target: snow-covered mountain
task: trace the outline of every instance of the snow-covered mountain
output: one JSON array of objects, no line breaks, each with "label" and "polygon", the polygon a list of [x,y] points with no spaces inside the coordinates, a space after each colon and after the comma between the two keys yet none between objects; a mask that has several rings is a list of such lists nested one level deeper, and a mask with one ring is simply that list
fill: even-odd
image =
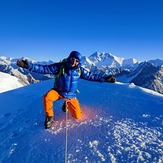
[{"label": "snow-covered mountain", "polygon": [[110,53],[100,53],[96,52],[86,59],[90,61],[86,63],[92,63],[90,64],[86,64],[86,67],[90,69],[92,71],[97,74],[103,75],[112,74],[116,77],[118,81],[123,82],[133,83],[139,86],[150,89],[163,94],[163,71],[162,64],[163,66],[163,61],[159,59],[141,62],[139,62],[135,59],[134,58],[128,59],[120,58],[115,56]]},{"label": "snow-covered mountain", "polygon": [[80,92],[77,96],[80,102],[83,113],[83,117],[78,120],[73,119],[69,112],[67,123],[68,135],[67,140],[68,144],[66,147],[66,123],[65,119],[66,113],[61,111],[62,101],[56,101],[54,106],[55,116],[55,122],[52,128],[53,129],[45,130],[43,125],[45,118],[43,108],[42,97],[53,85],[53,79],[51,79],[14,90],[2,93],[0,93],[0,162],[3,163],[59,163],[63,163],[66,158],[69,163],[123,163],[129,162],[138,163],[142,162],[151,163],[159,163],[163,162],[163,95],[150,90],[139,87],[133,84],[114,83],[116,84],[92,82],[83,80],[80,80],[79,85]]},{"label": "snow-covered mountain", "polygon": [[[94,73],[104,76],[112,74],[116,77],[118,81],[126,83],[132,83],[132,82],[136,85],[146,88],[150,89],[163,94],[163,68],[162,70],[163,61],[159,59],[141,62],[138,62],[136,59],[132,58],[128,59],[120,58],[110,53],[106,53],[104,52],[102,53],[96,52],[89,56],[90,57],[83,56],[81,61],[84,67]],[[26,70],[17,67],[16,64],[17,59],[2,57],[0,57],[0,70],[1,72],[5,72],[17,77],[22,84],[26,85],[53,78],[53,76],[47,75],[38,74],[34,73],[30,73]],[[45,64],[51,64],[55,62],[51,61],[45,62],[43,60],[42,62],[38,62],[36,63]],[[29,61],[34,63],[35,61],[32,60],[28,58]],[[26,58],[21,58],[24,59]]]},{"label": "snow-covered mountain", "polygon": [[[120,72],[114,74],[117,74],[118,81],[124,82],[129,81],[127,82],[133,83],[138,86],[139,86],[150,89],[163,94],[163,69],[161,65],[159,66],[155,66],[152,62],[152,65],[150,62],[146,61],[144,62],[142,62],[137,65],[132,69],[127,69],[123,72],[124,71],[118,71]],[[123,73],[125,72],[126,74]]]},{"label": "snow-covered mountain", "polygon": [[[9,74],[18,78],[20,83],[24,85],[27,85],[39,82],[40,81],[46,80],[53,77],[49,76],[51,75],[46,75],[33,73],[29,73],[28,70],[23,69],[18,67],[16,64],[16,63],[18,59],[3,57],[5,56],[1,56],[0,59],[0,72],[8,73]],[[36,62],[37,63],[46,64],[50,64],[54,63],[50,60],[47,62],[43,61],[41,62],[37,62],[26,57],[23,57],[19,59],[27,59],[32,63]]]},{"label": "snow-covered mountain", "polygon": [[158,66],[162,66],[163,65],[163,61],[159,59],[154,59],[156,60],[151,60],[148,62],[156,66],[157,67]]},{"label": "snow-covered mountain", "polygon": [[110,53],[102,52],[103,53],[96,52],[94,53],[89,57],[88,57],[90,61],[92,61],[93,62],[95,66],[100,67],[104,66],[110,68],[117,68],[122,67],[131,66],[137,63],[138,61],[136,59],[132,58],[133,59],[128,59],[120,58]]}]

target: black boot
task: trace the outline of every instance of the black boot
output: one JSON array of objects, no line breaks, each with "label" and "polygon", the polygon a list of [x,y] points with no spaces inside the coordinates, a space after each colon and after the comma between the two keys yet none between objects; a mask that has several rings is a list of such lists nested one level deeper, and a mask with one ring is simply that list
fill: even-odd
[{"label": "black boot", "polygon": [[66,102],[64,102],[62,106],[62,110],[63,112],[67,112],[68,110],[66,104]]},{"label": "black boot", "polygon": [[45,122],[44,123],[45,129],[49,129],[52,125],[53,121],[53,116],[46,116]]}]

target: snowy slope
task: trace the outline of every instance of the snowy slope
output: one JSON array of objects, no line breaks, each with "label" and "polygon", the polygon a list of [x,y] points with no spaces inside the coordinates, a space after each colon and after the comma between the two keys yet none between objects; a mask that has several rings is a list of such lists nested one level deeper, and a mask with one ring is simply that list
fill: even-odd
[{"label": "snowy slope", "polygon": [[23,86],[20,82],[19,83],[17,78],[6,73],[4,73],[0,72],[0,93],[3,92],[15,89]]},{"label": "snowy slope", "polygon": [[[99,163],[103,162],[108,163],[130,162],[137,163],[143,162],[150,163],[159,163],[163,162],[163,106],[163,96],[155,92],[145,89],[140,88],[132,84],[127,84],[117,83],[115,84],[92,82],[80,80],[79,87],[80,92],[78,95],[83,113],[82,119],[78,120],[74,120],[69,113],[68,118],[68,141],[67,162],[72,163]],[[65,113],[61,111],[62,100],[55,102],[55,118],[56,122],[52,129],[46,130],[43,128],[44,118],[45,120],[42,103],[42,95],[48,91],[53,84],[53,80],[50,80],[24,87],[11,91],[0,94],[0,162],[5,163],[63,163],[65,155]]]}]

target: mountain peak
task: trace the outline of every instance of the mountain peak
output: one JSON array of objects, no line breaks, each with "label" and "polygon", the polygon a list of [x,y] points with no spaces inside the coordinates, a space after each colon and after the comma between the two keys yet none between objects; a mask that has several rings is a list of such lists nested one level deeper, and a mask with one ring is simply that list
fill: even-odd
[{"label": "mountain peak", "polygon": [[100,52],[96,52],[94,53],[89,57],[90,61],[92,61],[95,65],[99,67],[106,66],[110,68],[116,68],[126,65],[130,65],[130,64],[132,65],[136,63],[137,61],[137,60],[133,58],[134,59],[127,59],[127,60],[123,58],[118,57],[110,53],[105,52],[99,53]]}]

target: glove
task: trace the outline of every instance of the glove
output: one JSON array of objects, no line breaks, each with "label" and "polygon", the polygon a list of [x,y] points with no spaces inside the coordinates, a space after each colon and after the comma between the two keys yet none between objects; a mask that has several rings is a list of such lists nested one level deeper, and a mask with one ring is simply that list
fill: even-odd
[{"label": "glove", "polygon": [[116,78],[111,75],[110,76],[104,77],[105,81],[106,82],[115,83],[116,82]]},{"label": "glove", "polygon": [[28,61],[29,60],[18,60],[17,62],[17,66],[27,69],[29,69],[30,65]]}]

